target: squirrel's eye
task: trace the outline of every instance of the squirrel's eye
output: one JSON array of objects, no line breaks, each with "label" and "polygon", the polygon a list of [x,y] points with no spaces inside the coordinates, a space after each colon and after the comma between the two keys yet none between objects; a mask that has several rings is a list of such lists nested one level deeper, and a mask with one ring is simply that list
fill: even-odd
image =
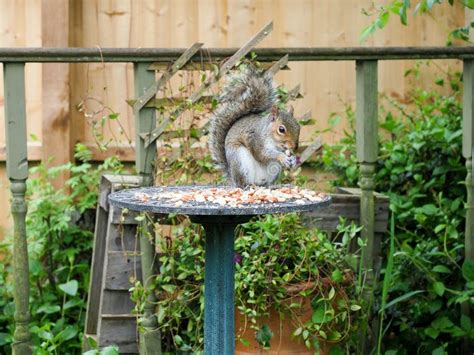
[{"label": "squirrel's eye", "polygon": [[283,134],[287,131],[286,130],[285,126],[281,125],[278,127],[278,132],[281,134]]}]

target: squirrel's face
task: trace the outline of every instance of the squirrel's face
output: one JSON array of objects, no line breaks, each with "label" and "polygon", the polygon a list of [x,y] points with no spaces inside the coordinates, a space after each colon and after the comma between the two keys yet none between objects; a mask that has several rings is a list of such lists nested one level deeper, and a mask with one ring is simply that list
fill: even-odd
[{"label": "squirrel's face", "polygon": [[292,151],[296,150],[298,147],[298,143],[300,130],[300,126],[297,121],[293,116],[293,109],[292,107],[287,111],[276,108],[272,108],[271,116],[272,124],[272,138],[282,151],[286,151],[288,149]]}]

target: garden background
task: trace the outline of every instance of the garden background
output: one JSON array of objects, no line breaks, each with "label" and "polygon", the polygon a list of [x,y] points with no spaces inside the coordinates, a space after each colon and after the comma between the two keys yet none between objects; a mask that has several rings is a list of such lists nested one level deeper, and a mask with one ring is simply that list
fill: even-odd
[{"label": "garden background", "polygon": [[[360,31],[371,22],[362,10],[370,10],[373,1],[367,0],[261,0],[257,1],[211,0],[195,1],[118,0],[0,0],[0,47],[188,47],[195,41],[204,42],[206,47],[239,47],[266,23],[273,19],[275,31],[261,45],[267,47],[342,47],[359,46]],[[31,165],[41,161],[56,165],[74,160],[74,144],[81,142],[91,149],[93,161],[103,161],[107,156],[116,155],[125,162],[134,160],[133,145],[127,139],[134,136],[132,110],[125,100],[133,97],[133,79],[132,64],[111,64],[91,63],[87,64],[26,64],[26,85],[28,132],[28,158]],[[299,62],[290,64],[291,71],[279,72],[275,80],[291,88],[300,83],[303,98],[294,103],[296,114],[301,115],[311,109],[315,122],[314,129],[323,130],[330,126],[330,118],[342,114],[347,104],[353,104],[355,99],[355,62]],[[410,18],[410,24],[407,28],[394,18],[383,30],[368,38],[362,46],[445,46],[448,30],[465,25],[470,15],[469,10],[456,2],[453,8],[446,2],[434,7],[429,15]],[[406,71],[414,66],[415,61],[382,61],[379,65],[379,94],[403,100],[413,86],[413,77],[404,75]],[[0,195],[3,207],[0,211],[0,241],[10,231],[11,223],[9,204],[10,194],[5,172],[5,147],[2,87],[0,93]],[[417,87],[434,88],[435,78],[448,67],[454,70],[461,70],[460,60],[433,61],[433,65],[423,68],[422,75],[416,79]],[[102,140],[109,143],[108,150],[102,151],[96,143],[97,135],[95,124],[91,122],[101,116],[108,108],[119,114],[120,124],[105,125]],[[332,143],[342,137],[348,121],[343,120],[323,136],[324,143]],[[310,139],[313,129],[304,129],[303,139]],[[55,182],[61,187],[64,175]],[[325,180],[327,176],[321,175],[318,179]],[[390,1],[377,1],[381,5]]]}]

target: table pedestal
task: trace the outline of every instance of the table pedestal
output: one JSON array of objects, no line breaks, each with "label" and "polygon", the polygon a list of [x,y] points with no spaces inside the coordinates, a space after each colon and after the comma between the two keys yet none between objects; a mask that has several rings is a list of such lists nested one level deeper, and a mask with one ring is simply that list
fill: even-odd
[{"label": "table pedestal", "polygon": [[234,311],[235,307],[234,296],[234,277],[235,271],[234,248],[235,229],[237,225],[248,221],[251,216],[192,216],[192,221],[203,225],[206,233],[205,240],[205,292],[204,297],[205,301],[204,316],[204,355],[226,354],[234,354],[235,344],[235,330]]}]

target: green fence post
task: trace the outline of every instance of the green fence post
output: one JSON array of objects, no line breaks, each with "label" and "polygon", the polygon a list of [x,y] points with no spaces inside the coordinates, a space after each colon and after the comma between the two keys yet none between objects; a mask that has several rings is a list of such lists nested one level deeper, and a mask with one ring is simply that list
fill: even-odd
[{"label": "green fence post", "polygon": [[11,210],[14,224],[13,259],[14,274],[13,278],[14,286],[15,313],[14,317],[16,326],[14,334],[13,353],[18,355],[31,354],[30,334],[28,329],[30,316],[29,311],[29,276],[28,253],[25,222],[27,207],[25,199],[26,181],[28,174],[27,142],[26,129],[26,116],[24,63],[3,63],[4,79],[5,125],[7,161],[7,174],[11,183],[12,201]]},{"label": "green fence post", "polygon": [[466,160],[466,167],[467,171],[466,182],[467,193],[466,214],[465,245],[465,260],[474,260],[474,245],[473,241],[474,233],[474,186],[472,170],[472,150],[474,146],[474,109],[473,105],[474,85],[474,60],[464,60],[463,80],[464,84],[463,109],[463,155]]},{"label": "green fence post", "polygon": [[[161,340],[160,333],[157,329],[157,323],[155,315],[154,317],[156,298],[153,291],[150,287],[155,268],[154,265],[155,251],[154,234],[153,230],[150,230],[145,220],[141,225],[140,242],[143,282],[145,289],[149,291],[144,308],[144,314],[141,323],[143,330],[140,334],[140,354],[161,354]],[[143,177],[143,185],[148,186],[153,184],[153,175],[154,163],[156,156],[156,144],[151,144],[146,148],[140,134],[151,132],[156,126],[156,109],[143,107],[135,112],[135,137],[136,169],[138,174]],[[155,81],[155,72],[147,70],[151,63],[134,63],[134,75],[135,97],[141,97],[144,93]]]},{"label": "green fence post", "polygon": [[[378,121],[377,61],[374,60],[356,61],[356,143],[357,157],[360,169],[360,178],[359,182],[361,189],[360,212],[360,222],[362,227],[361,236],[365,244],[361,252],[361,258],[362,268],[365,278],[364,291],[364,297],[368,305],[367,309],[370,313],[373,303],[373,292],[375,281],[373,266],[374,254],[374,244],[375,236],[374,232],[375,218],[375,205],[374,192],[375,184],[374,180],[375,174],[375,165],[378,155]],[[370,342],[374,343],[374,338],[368,331],[368,329],[364,329],[361,333],[361,343],[362,348],[367,346],[367,337],[370,337]]]},{"label": "green fence post", "polygon": [[[474,108],[473,104],[474,100],[474,60],[469,60],[465,59],[463,65],[463,80],[464,84],[463,105],[463,155],[466,160],[465,164],[467,172],[465,181],[467,193],[467,200],[465,206],[466,210],[465,233],[465,261],[474,261],[474,178],[472,162],[472,157],[474,145]],[[468,302],[462,305],[462,312],[469,317],[471,313],[471,308]],[[473,345],[466,339],[464,350],[473,352],[469,350]]]}]

